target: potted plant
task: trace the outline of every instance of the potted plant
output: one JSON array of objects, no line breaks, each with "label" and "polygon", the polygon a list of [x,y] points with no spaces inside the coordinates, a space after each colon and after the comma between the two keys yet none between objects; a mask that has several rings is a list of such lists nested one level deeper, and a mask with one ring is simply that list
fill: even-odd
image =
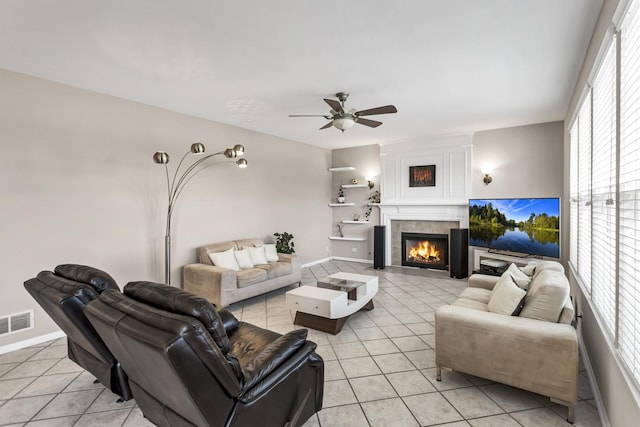
[{"label": "potted plant", "polygon": [[338,191],[337,198],[337,202],[340,203],[345,203],[346,197],[345,199],[344,192],[342,186],[340,186]]},{"label": "potted plant", "polygon": [[378,190],[375,190],[368,198],[369,204],[364,214],[366,222],[370,220],[369,219],[372,209],[372,203],[380,203],[380,194]]},{"label": "potted plant", "polygon": [[273,233],[276,238],[276,252],[286,254],[291,254],[295,253],[293,238],[295,237],[287,232],[281,233]]}]

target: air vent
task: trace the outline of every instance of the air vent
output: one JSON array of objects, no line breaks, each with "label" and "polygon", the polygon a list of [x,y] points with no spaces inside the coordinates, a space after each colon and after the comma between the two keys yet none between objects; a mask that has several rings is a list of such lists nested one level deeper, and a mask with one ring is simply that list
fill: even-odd
[{"label": "air vent", "polygon": [[29,310],[29,311],[13,314],[6,316],[0,317],[0,336],[17,332],[24,330],[33,328],[34,310]]}]

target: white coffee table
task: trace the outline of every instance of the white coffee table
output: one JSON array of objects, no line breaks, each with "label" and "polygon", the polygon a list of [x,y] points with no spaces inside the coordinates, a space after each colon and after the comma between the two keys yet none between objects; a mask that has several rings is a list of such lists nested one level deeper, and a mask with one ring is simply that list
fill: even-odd
[{"label": "white coffee table", "polygon": [[286,293],[286,302],[288,309],[296,311],[295,324],[334,334],[339,333],[350,315],[360,310],[370,310],[374,308],[372,299],[378,290],[378,280],[377,276],[372,276],[340,272],[318,281],[317,286],[311,286],[305,285],[292,290]]}]

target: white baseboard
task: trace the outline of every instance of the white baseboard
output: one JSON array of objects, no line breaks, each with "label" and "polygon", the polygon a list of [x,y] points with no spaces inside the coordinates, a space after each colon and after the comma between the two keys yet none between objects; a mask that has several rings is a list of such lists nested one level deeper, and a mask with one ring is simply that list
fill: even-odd
[{"label": "white baseboard", "polygon": [[28,339],[0,347],[0,354],[3,354],[18,350],[38,344],[50,341],[61,338],[65,336],[64,332],[60,331],[55,332]]},{"label": "white baseboard", "polygon": [[579,334],[578,345],[579,343],[580,354],[583,359],[583,363],[587,372],[589,378],[590,384],[596,405],[600,418],[601,423],[603,427],[611,427],[606,410],[605,405],[604,407],[602,396],[588,355],[581,336]]},{"label": "white baseboard", "polygon": [[364,263],[369,264],[373,264],[373,260],[363,259],[340,257],[333,256],[329,258],[332,260],[336,260],[354,262]]},{"label": "white baseboard", "polygon": [[331,257],[326,257],[328,258],[324,258],[306,263],[301,266],[302,268],[306,268],[311,266],[326,262],[331,260]]}]

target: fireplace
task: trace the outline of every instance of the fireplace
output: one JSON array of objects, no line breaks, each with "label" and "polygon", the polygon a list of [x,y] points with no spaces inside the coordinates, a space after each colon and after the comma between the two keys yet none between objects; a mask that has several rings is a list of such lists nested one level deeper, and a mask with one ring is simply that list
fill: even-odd
[{"label": "fireplace", "polygon": [[402,266],[409,266],[444,270],[448,270],[448,234],[409,233],[403,232],[401,234],[402,262]]}]

